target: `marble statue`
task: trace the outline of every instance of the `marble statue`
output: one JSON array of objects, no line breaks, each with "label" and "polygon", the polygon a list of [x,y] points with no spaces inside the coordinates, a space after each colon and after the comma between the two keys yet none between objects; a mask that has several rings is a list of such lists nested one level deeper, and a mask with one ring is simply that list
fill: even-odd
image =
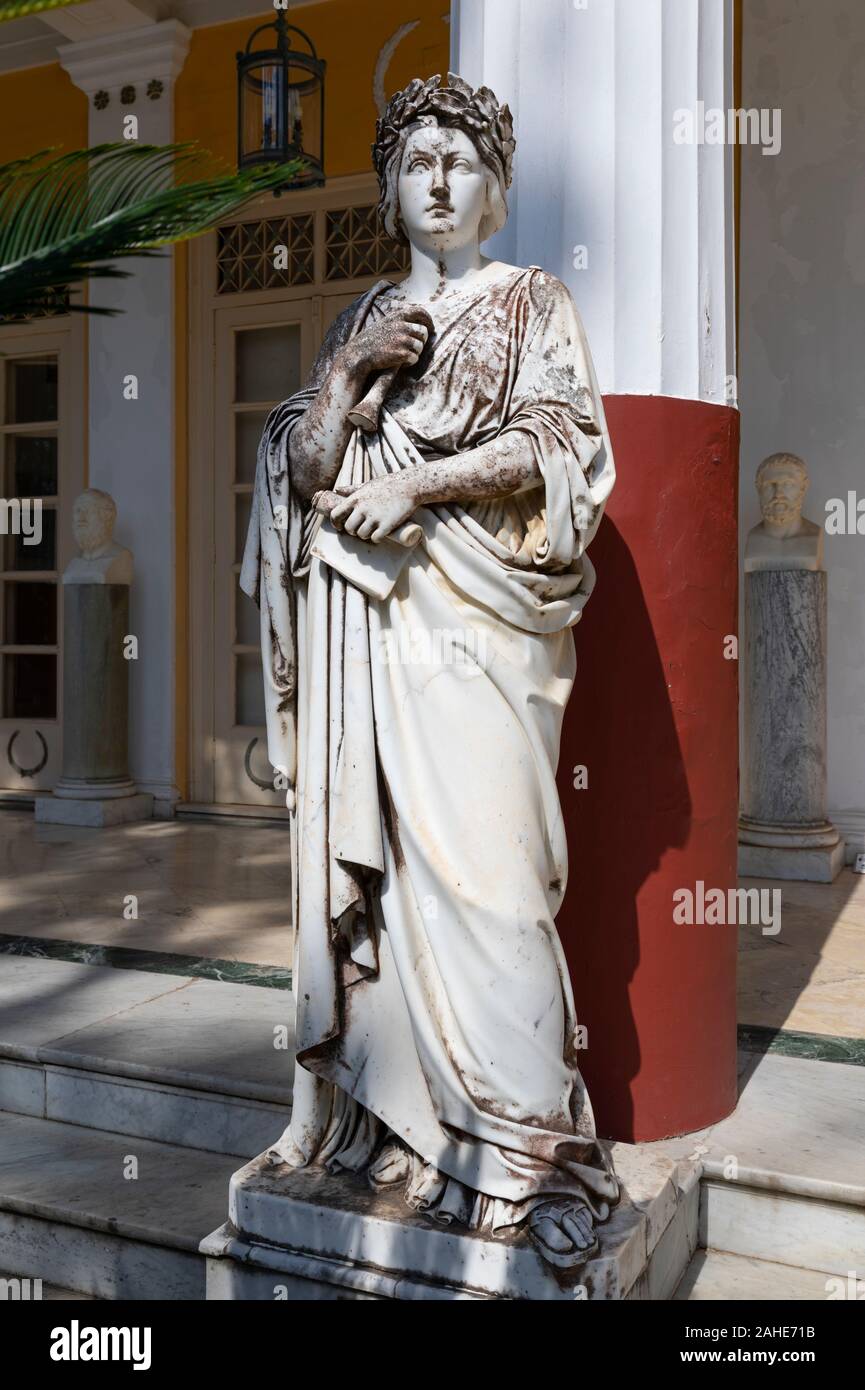
[{"label": "marble statue", "polygon": [[78,496],[73,505],[73,534],[81,554],[70,562],[63,574],[63,584],[117,584],[130,585],[132,581],[132,553],[112,540],[117,513],[115,501],[108,493],[96,488],[88,488]]},{"label": "marble statue", "polygon": [[745,552],[743,687],[743,738],[741,764],[742,809],[739,820],[738,870],[742,875],[832,882],[844,865],[845,843],[827,815],[827,577],[823,563],[823,529],[801,514],[809,480],[805,461],[791,453],[776,453],[761,461],[755,479],[763,520],[748,533]]},{"label": "marble statue", "polygon": [[762,521],[748,533],[745,554],[745,571],[802,569],[815,571],[823,568],[823,528],[803,517],[802,508],[809,481],[805,462],[796,455],[782,452],[766,457],[758,468],[755,483],[760,501]]},{"label": "marble statue", "polygon": [[411,270],[402,284],[382,280],[345,310],[329,331],[305,387],[270,413],[263,435],[241,585],[261,605],[269,756],[291,786],[298,1059],[291,1124],[267,1155],[277,1172],[309,1164],[366,1176],[375,1189],[393,1188],[429,1220],[507,1236],[523,1225],[547,1262],[566,1269],[586,1262],[619,1191],[577,1064],[573,992],[554,920],[566,891],[567,847],[555,777],[563,715],[575,676],[574,627],[596,579],[587,552],[615,477],[601,397],[581,322],[567,288],[551,274],[489,259],[478,248],[505,223],[514,145],[510,112],[489,92],[452,76],[412,82],[392,99],[378,126],[374,150],[384,225],[411,246]]}]

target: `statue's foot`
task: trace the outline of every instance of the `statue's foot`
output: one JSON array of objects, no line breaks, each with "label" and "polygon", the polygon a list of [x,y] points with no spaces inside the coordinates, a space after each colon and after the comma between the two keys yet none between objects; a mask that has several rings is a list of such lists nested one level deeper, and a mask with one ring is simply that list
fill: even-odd
[{"label": "statue's foot", "polygon": [[276,1143],[266,1151],[264,1157],[267,1164],[272,1167],[287,1166],[293,1168],[306,1166],[307,1159],[291,1136],[289,1127]]},{"label": "statue's foot", "polygon": [[367,1170],[370,1184],[375,1188],[389,1187],[404,1183],[408,1180],[411,1169],[410,1155],[399,1142],[394,1140],[386,1143]]},{"label": "statue's foot", "polygon": [[530,1236],[544,1259],[554,1267],[566,1269],[580,1267],[597,1252],[598,1244],[592,1213],[586,1205],[575,1199],[558,1199],[538,1206],[531,1213],[528,1222]]}]

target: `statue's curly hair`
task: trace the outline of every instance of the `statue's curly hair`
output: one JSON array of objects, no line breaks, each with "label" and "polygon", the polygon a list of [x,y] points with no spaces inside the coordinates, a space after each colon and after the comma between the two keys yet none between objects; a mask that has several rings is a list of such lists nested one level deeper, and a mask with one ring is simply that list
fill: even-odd
[{"label": "statue's curly hair", "polygon": [[809,480],[807,466],[803,459],[791,453],[785,451],[773,454],[763,459],[756,472],[755,479],[755,486],[759,489],[767,472],[778,467],[783,467],[796,475],[803,494],[809,488]]},{"label": "statue's curly hair", "polygon": [[491,210],[481,225],[481,240],[485,239],[503,226],[507,216],[506,191],[511,183],[515,144],[512,118],[508,105],[501,105],[488,87],[473,88],[456,74],[449,73],[445,84],[438,73],[426,81],[414,78],[406,88],[394,95],[377,123],[372,155],[380,186],[379,212],[388,234],[400,240],[406,239],[400,223],[397,185],[403,149],[410,132],[424,124],[455,127],[463,130],[472,140],[480,157],[496,177]]}]

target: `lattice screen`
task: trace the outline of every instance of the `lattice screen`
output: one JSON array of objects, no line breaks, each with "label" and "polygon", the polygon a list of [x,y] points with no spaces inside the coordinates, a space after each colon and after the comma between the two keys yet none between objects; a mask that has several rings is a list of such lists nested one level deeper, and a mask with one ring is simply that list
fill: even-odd
[{"label": "lattice screen", "polygon": [[[45,294],[43,307],[30,313],[25,314],[0,316],[0,323],[20,323],[31,322],[37,319],[63,316],[69,313],[70,307],[70,293],[68,289],[54,291],[50,291]],[[94,282],[98,287],[98,281]]]},{"label": "lattice screen", "polygon": [[[314,214],[310,214],[231,224],[218,229],[217,270],[217,293],[240,293],[314,283]],[[278,247],[286,247],[285,266],[277,265],[276,252]]]},{"label": "lattice screen", "polygon": [[325,280],[330,281],[340,279],[352,279],[408,270],[410,261],[408,248],[390,238],[380,223],[376,207],[372,205],[329,211],[326,215],[325,242]]},{"label": "lattice screen", "polygon": [[[315,212],[303,215],[230,224],[218,229],[217,270],[217,293],[224,294],[303,286],[315,282]],[[328,211],[321,215],[323,220],[325,281],[349,280],[407,271],[410,263],[409,250],[387,235],[381,225],[375,204]],[[286,248],[284,269],[275,265],[275,250],[279,245]]]}]

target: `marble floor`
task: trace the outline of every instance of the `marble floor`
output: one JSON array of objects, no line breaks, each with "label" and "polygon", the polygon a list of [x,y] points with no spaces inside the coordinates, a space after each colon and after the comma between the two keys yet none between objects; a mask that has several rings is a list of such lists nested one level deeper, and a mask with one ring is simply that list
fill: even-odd
[{"label": "marble floor", "polygon": [[[190,974],[238,980],[284,983],[291,958],[287,826],[223,824],[184,820],[147,822],[101,830],[36,824],[29,811],[4,809],[0,811],[0,949],[15,949],[15,938],[27,938],[46,953],[80,960],[89,958],[54,943],[82,943],[107,953],[113,964],[142,964],[126,952],[164,954],[173,958],[165,964],[178,974],[178,956],[187,958]],[[739,1022],[760,1031],[777,1029],[838,1039],[865,1040],[865,877],[846,869],[833,885],[743,879],[744,887],[777,888],[781,891],[781,931],[766,936],[758,925],[740,928]],[[137,917],[128,916],[130,896],[137,898]]]},{"label": "marble floor", "polygon": [[865,877],[846,867],[832,885],[743,878],[742,887],[777,888],[781,894],[780,930],[774,935],[764,935],[759,925],[740,928],[738,987],[740,1024],[849,1039],[865,1040]]},{"label": "marble floor", "polygon": [[[271,826],[208,823],[184,820],[144,822],[102,829],[36,824],[31,812],[0,809],[0,937],[22,936],[128,950],[166,953],[289,968],[291,959],[290,896],[287,824],[278,821]],[[137,898],[137,917],[130,917],[129,897]]]}]

